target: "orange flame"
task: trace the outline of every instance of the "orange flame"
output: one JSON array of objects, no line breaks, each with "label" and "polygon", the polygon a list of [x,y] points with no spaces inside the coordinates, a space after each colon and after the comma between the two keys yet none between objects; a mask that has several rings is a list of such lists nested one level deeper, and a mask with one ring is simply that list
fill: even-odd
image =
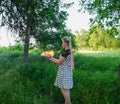
[{"label": "orange flame", "polygon": [[43,52],[42,51],[41,56],[49,56],[53,57],[54,55],[54,51],[52,50],[48,50]]}]

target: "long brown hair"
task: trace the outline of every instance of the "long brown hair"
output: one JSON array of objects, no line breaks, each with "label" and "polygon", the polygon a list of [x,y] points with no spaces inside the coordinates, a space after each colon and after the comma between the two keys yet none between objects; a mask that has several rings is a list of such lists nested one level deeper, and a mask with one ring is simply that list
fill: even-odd
[{"label": "long brown hair", "polygon": [[68,44],[70,49],[71,55],[70,66],[71,72],[74,68],[74,58],[72,50],[71,37],[66,36],[62,38],[63,41],[67,43],[67,46]]},{"label": "long brown hair", "polygon": [[62,39],[62,42],[63,40],[66,44],[67,42],[67,45],[70,45],[70,38],[68,36],[64,36]]}]

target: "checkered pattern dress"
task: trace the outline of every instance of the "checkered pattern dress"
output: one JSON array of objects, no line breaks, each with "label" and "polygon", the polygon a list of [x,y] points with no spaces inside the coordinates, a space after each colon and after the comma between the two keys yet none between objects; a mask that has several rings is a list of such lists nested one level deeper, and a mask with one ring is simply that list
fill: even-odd
[{"label": "checkered pattern dress", "polygon": [[69,89],[71,89],[73,87],[73,83],[72,72],[70,69],[70,60],[71,56],[70,58],[71,54],[70,56],[70,50],[67,50],[61,55],[66,58],[64,60],[62,63],[62,64],[59,65],[57,74],[56,79],[54,85],[60,88]]}]

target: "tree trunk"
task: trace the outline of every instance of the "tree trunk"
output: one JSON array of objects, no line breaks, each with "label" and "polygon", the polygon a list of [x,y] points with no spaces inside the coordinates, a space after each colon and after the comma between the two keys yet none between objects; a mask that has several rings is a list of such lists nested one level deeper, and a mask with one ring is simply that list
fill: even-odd
[{"label": "tree trunk", "polygon": [[30,36],[30,27],[31,26],[27,25],[26,30],[25,38],[24,51],[23,62],[26,66],[28,63],[28,54],[29,46],[29,42],[30,38],[29,40]]},{"label": "tree trunk", "polygon": [[118,71],[118,78],[120,81],[120,66],[119,64]]},{"label": "tree trunk", "polygon": [[29,13],[28,11],[27,17],[27,21],[25,33],[25,38],[24,51],[23,61],[26,67],[28,63],[28,58],[29,46],[30,36],[33,31],[32,27],[34,27],[34,22],[33,24],[34,18],[34,17],[32,13],[32,10],[34,10],[33,7],[34,9],[33,5],[32,0],[27,0],[28,7],[26,8],[31,12]]}]

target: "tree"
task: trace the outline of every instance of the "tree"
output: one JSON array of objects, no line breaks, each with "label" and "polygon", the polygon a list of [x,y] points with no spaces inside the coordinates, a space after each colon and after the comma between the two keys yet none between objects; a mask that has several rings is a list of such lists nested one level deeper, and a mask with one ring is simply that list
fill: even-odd
[{"label": "tree", "polygon": [[[36,39],[36,40],[42,41],[48,41],[43,39],[48,39],[47,37],[52,37],[48,40],[52,39],[56,39],[56,38],[55,34],[62,33],[58,31],[65,30],[65,24],[64,22],[67,16],[67,13],[63,11],[60,11],[60,5],[62,4],[60,0],[1,0],[0,3],[0,14],[2,18],[1,26],[3,26],[5,25],[10,29],[20,34],[18,35],[24,39],[24,57],[23,59],[25,64],[27,65],[28,61],[28,57],[29,41],[31,36],[35,37]],[[52,30],[56,30],[56,33]],[[41,37],[43,38],[40,38]]]},{"label": "tree", "polygon": [[114,38],[117,36],[119,36],[120,30],[119,32],[119,28],[113,27],[111,28],[106,30],[109,36],[110,36]]},{"label": "tree", "polygon": [[79,49],[80,48],[89,48],[89,38],[90,40],[89,32],[83,29],[82,28],[80,32],[76,31],[75,35],[77,48]]},{"label": "tree", "polygon": [[80,11],[87,11],[91,14],[95,14],[96,15],[94,19],[91,19],[92,24],[93,23],[97,22],[98,23],[105,23],[107,25],[112,26],[116,26],[116,25],[120,26],[120,1],[118,0],[79,0],[81,8],[80,7]]},{"label": "tree", "polygon": [[108,34],[104,28],[103,25],[99,24],[95,24],[91,26],[90,31],[90,38],[89,43],[90,47],[94,49],[95,50],[99,50],[112,49],[116,49],[117,47],[116,41],[115,38],[109,35]]},{"label": "tree", "polygon": [[75,33],[75,37],[77,50],[80,50],[78,49],[82,48],[81,43],[81,36],[79,32],[80,31],[76,31]]},{"label": "tree", "polygon": [[90,37],[89,32],[83,29],[82,28],[80,32],[81,34],[82,41],[84,41],[84,47],[88,48],[89,46],[89,41]]},{"label": "tree", "polygon": [[24,38],[24,55],[23,60],[26,65],[27,65],[28,59],[28,55],[29,43],[30,35],[32,35],[34,31],[35,25],[35,16],[36,18],[35,11],[35,2],[32,0],[18,0],[20,1],[12,0],[2,0],[2,2],[0,4],[1,5],[0,12],[1,17],[2,15],[2,19],[1,26],[7,25],[5,26],[9,27],[7,28],[17,33],[19,33],[19,36],[23,38]]}]

